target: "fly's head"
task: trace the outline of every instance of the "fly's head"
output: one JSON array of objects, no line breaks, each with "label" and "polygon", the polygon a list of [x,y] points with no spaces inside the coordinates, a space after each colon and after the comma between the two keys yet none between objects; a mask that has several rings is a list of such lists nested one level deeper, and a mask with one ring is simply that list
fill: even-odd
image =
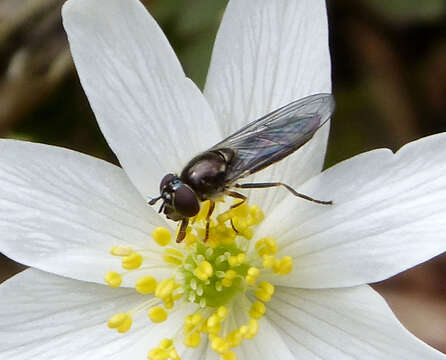
[{"label": "fly's head", "polygon": [[199,212],[200,208],[198,197],[192,189],[186,184],[184,184],[178,176],[173,174],[168,174],[161,180],[160,187],[160,196],[149,201],[149,205],[154,205],[158,200],[162,199],[163,202],[158,212],[163,212],[167,218],[176,221],[195,216]]}]

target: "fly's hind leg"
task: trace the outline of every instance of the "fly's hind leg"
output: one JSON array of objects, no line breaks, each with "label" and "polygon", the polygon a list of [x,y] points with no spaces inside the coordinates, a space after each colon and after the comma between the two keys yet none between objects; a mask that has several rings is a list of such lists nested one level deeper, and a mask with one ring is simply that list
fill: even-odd
[{"label": "fly's hind leg", "polygon": [[313,202],[324,205],[332,205],[333,203],[332,201],[328,201],[318,200],[310,197],[304,194],[302,194],[296,191],[290,186],[286,184],[279,182],[272,182],[270,183],[255,183],[235,184],[236,189],[237,188],[249,189],[262,188],[277,187],[282,186],[284,187],[295,196]]}]

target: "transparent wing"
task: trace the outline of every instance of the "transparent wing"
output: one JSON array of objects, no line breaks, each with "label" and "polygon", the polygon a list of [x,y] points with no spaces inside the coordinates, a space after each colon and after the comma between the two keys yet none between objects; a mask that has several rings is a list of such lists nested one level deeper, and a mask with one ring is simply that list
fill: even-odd
[{"label": "transparent wing", "polygon": [[332,115],[335,105],[333,96],[329,94],[315,94],[293,102],[262,117],[252,122],[208,150],[220,150],[234,154],[229,164],[225,181],[229,183],[261,170],[291,154],[312,138],[315,133]]}]

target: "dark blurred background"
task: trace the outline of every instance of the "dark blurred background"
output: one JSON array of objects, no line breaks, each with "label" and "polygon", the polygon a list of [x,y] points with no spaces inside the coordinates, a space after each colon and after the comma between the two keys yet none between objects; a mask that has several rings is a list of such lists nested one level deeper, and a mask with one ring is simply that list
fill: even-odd
[{"label": "dark blurred background", "polygon": [[[404,144],[418,138],[446,130],[446,0],[328,0],[333,70],[333,89],[337,102],[337,110],[333,120],[326,165],[330,166],[353,155],[379,147],[386,147],[396,150]],[[61,25],[60,8],[63,0],[0,0],[0,137],[21,139],[63,146],[115,162],[115,158],[103,139],[78,80],[68,49],[66,37]],[[429,262],[374,286],[387,300],[403,323],[420,338],[446,353],[446,255]],[[227,0],[148,0],[144,2],[162,27],[179,57],[187,74],[201,87],[204,83],[214,38]],[[0,282],[24,268],[20,265],[0,255]]]}]

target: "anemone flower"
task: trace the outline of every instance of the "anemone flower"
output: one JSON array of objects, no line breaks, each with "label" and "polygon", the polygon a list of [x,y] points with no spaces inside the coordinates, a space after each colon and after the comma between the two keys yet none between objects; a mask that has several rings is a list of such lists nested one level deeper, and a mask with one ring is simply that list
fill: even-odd
[{"label": "anemone flower", "polygon": [[203,242],[205,203],[192,223],[182,244],[172,242],[176,226],[147,205],[147,198],[157,193],[160,179],[167,173],[180,170],[188,160],[246,123],[272,110],[310,94],[330,92],[330,65],[325,2],[318,0],[230,0],[218,33],[204,94],[186,76],[160,28],[137,0],[68,0],[63,9],[63,19],[80,79],[102,130],[123,168],[62,148],[9,140],[0,140],[0,249],[8,256],[31,267],[0,286],[0,355],[6,359],[213,359],[446,359],[442,354],[418,340],[402,327],[382,298],[366,284],[383,280],[445,251],[446,209],[446,135],[436,135],[408,144],[397,152],[378,150],[359,155],[321,173],[329,126],[322,127],[311,141],[293,155],[255,175],[255,181],[282,181],[311,196],[335,202],[333,206],[323,206],[296,198],[283,190],[252,190],[248,195],[249,203],[228,210],[228,203],[219,203],[212,220],[208,242]]}]

